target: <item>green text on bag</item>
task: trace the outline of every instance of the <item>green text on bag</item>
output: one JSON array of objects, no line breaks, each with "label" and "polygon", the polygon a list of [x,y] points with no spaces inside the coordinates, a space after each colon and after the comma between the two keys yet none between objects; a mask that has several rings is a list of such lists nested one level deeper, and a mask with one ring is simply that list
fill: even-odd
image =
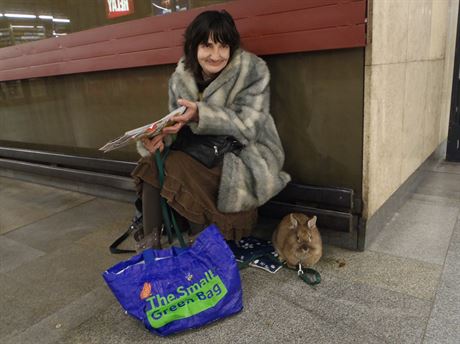
[{"label": "green text on bag", "polygon": [[218,275],[214,275],[212,271],[210,270],[205,273],[205,277],[198,282],[186,287],[181,285],[177,289],[178,298],[175,294],[170,294],[166,296],[155,295],[147,299],[151,308],[146,313],[149,324],[154,328],[159,328],[173,321],[190,317],[215,306],[227,293],[227,289]]}]

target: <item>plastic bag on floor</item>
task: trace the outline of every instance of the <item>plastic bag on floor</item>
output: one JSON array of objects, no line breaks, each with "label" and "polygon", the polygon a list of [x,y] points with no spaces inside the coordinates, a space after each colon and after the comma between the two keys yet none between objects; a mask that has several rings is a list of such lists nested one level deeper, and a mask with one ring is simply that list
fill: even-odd
[{"label": "plastic bag on floor", "polygon": [[127,313],[143,322],[146,328],[155,333],[163,336],[189,329],[198,327],[236,313],[242,310],[242,293],[240,277],[236,262],[233,254],[215,225],[211,225],[199,235],[192,247],[188,248],[180,248],[174,247],[163,250],[148,249],[126,261],[120,262],[103,273],[104,279],[120,303]]}]

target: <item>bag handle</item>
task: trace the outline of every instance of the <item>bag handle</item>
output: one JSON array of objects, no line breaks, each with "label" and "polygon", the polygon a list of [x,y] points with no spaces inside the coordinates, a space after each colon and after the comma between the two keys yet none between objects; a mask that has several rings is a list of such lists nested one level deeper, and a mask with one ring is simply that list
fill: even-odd
[{"label": "bag handle", "polygon": [[[164,198],[160,196],[160,200],[162,211],[163,219],[166,229],[169,238],[172,238],[171,227],[173,227],[177,238],[178,238],[181,247],[184,248],[188,247],[185,242],[182,235],[172,210],[169,206]],[[162,188],[164,181],[164,162],[169,152],[169,147],[167,147],[164,152],[162,156],[158,149],[155,153],[155,159],[158,170],[158,175],[160,184],[160,188]]]},{"label": "bag handle", "polygon": [[143,251],[142,254],[146,265],[150,265],[154,263],[155,261],[155,257],[153,251],[153,249],[147,249]]},{"label": "bag handle", "polygon": [[[160,196],[160,201],[163,219],[168,236],[168,240],[171,245],[172,241],[172,233],[171,228],[174,228],[177,237],[182,248],[188,247],[185,242],[182,235],[179,227],[176,220],[173,212],[168,205],[165,199]],[[118,238],[110,245],[109,249],[112,254],[129,253],[134,253],[137,251],[133,250],[119,249],[118,247],[122,242],[127,239],[134,229],[134,225],[130,225],[130,227]],[[164,178],[164,164],[163,162],[169,152],[169,147],[167,147],[164,152],[163,157],[158,150],[155,154],[155,158],[158,171],[159,182],[161,188],[163,186]]]}]

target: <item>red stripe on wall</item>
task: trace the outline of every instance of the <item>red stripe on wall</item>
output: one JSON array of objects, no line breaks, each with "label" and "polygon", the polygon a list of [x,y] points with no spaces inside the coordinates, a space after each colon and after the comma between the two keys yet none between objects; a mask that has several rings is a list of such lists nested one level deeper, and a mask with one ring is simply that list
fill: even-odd
[{"label": "red stripe on wall", "polygon": [[150,17],[75,33],[64,36],[0,49],[0,80],[10,80],[134,67],[174,63],[179,59],[182,53],[182,38],[184,29],[197,14],[206,9],[225,9],[233,15],[242,37],[242,44],[248,50],[260,55],[277,54],[295,52],[361,47],[365,46],[365,28],[366,0],[239,0],[228,3],[155,17]]}]

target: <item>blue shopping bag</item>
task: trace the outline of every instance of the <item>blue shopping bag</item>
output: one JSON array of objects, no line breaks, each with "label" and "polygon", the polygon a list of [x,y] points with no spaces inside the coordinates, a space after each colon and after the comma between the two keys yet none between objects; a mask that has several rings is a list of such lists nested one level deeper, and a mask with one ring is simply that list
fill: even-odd
[{"label": "blue shopping bag", "polygon": [[243,309],[241,282],[238,268],[233,253],[227,245],[219,230],[215,225],[211,225],[199,235],[192,247],[186,248],[173,247],[163,250],[148,249],[126,261],[120,262],[103,273],[103,277],[117,299],[126,312],[144,323],[145,327],[154,333],[164,336],[188,329],[195,328],[239,312]]}]

